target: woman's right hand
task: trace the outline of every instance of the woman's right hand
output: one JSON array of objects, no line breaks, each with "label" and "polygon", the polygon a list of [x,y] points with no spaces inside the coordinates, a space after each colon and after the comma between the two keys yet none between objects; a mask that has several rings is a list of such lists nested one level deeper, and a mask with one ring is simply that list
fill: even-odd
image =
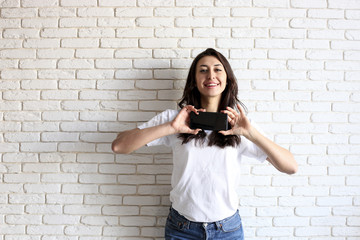
[{"label": "woman's right hand", "polygon": [[195,112],[197,115],[199,111],[204,112],[207,110],[203,109],[196,109],[194,106],[188,105],[184,107],[183,107],[179,113],[176,117],[171,123],[171,125],[177,134],[178,133],[197,134],[202,129],[191,129],[190,126],[190,114],[191,112]]}]

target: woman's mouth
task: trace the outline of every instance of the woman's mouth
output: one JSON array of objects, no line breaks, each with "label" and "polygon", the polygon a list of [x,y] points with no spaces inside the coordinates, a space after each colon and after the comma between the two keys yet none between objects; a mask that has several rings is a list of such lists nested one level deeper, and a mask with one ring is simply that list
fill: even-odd
[{"label": "woman's mouth", "polygon": [[209,88],[214,88],[218,86],[220,84],[214,83],[208,83],[203,85],[206,87]]}]

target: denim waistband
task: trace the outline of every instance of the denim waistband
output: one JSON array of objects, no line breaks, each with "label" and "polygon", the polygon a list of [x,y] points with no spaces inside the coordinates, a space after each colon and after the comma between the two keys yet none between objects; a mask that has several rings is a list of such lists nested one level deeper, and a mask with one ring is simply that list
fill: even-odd
[{"label": "denim waistband", "polygon": [[170,208],[171,215],[175,216],[177,221],[183,225],[183,227],[190,227],[190,225],[195,226],[201,226],[201,227],[205,225],[208,226],[214,225],[218,228],[220,228],[222,227],[222,223],[225,222],[233,217],[237,214],[238,214],[238,211],[237,211],[231,216],[222,220],[213,222],[197,222],[191,221],[186,218],[179,213],[178,211],[171,207]]}]

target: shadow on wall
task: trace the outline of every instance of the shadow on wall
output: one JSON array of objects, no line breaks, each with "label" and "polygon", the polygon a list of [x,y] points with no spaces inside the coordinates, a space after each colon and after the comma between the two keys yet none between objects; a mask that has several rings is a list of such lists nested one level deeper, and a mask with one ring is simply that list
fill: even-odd
[{"label": "shadow on wall", "polygon": [[[111,150],[111,142],[115,139],[118,132],[134,128],[139,124],[149,120],[158,113],[168,108],[177,109],[177,101],[182,95],[181,85],[185,81],[175,80],[184,76],[172,72],[170,80],[164,78],[172,70],[166,69],[148,71],[162,71],[153,74],[164,76],[154,80],[149,78],[147,70],[142,71],[137,70],[133,73],[125,72],[126,78],[132,78],[136,80],[122,79],[121,70],[116,71],[114,81],[98,80],[97,85],[100,89],[95,92],[80,91],[80,96],[92,95],[99,96],[97,108],[86,111],[80,112],[78,124],[87,124],[88,128],[80,129],[78,133],[80,141],[76,143],[68,143],[66,149],[77,153],[77,162],[73,169],[83,169],[78,172],[79,176],[79,182],[73,184],[73,188],[84,194],[84,204],[79,207],[84,209],[83,224],[91,220],[87,215],[93,213],[92,207],[99,206],[99,216],[91,219],[101,222],[105,225],[104,236],[139,236],[141,230],[141,236],[156,237],[163,237],[163,231],[170,204],[169,195],[171,188],[170,184],[172,168],[172,158],[171,149],[163,146],[153,147],[142,147],[130,155],[113,154]],[[114,221],[117,216],[120,222]]]}]

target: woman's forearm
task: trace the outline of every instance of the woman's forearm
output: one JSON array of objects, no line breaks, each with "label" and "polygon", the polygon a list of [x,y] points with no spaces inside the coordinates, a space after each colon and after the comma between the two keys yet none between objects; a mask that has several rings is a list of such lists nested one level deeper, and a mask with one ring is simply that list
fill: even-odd
[{"label": "woman's forearm", "polygon": [[253,142],[265,152],[268,156],[267,160],[275,167],[280,171],[288,174],[292,174],[297,173],[298,165],[293,156],[288,150],[278,145],[269,139],[264,136],[254,128],[252,127],[249,133],[248,139]]},{"label": "woman's forearm", "polygon": [[164,124],[148,128],[141,129],[137,128],[119,133],[116,139],[112,143],[112,152],[119,153],[128,154],[136,150],[150,142],[154,140],[168,135],[175,134],[175,130],[171,125],[171,123],[166,123]]}]

